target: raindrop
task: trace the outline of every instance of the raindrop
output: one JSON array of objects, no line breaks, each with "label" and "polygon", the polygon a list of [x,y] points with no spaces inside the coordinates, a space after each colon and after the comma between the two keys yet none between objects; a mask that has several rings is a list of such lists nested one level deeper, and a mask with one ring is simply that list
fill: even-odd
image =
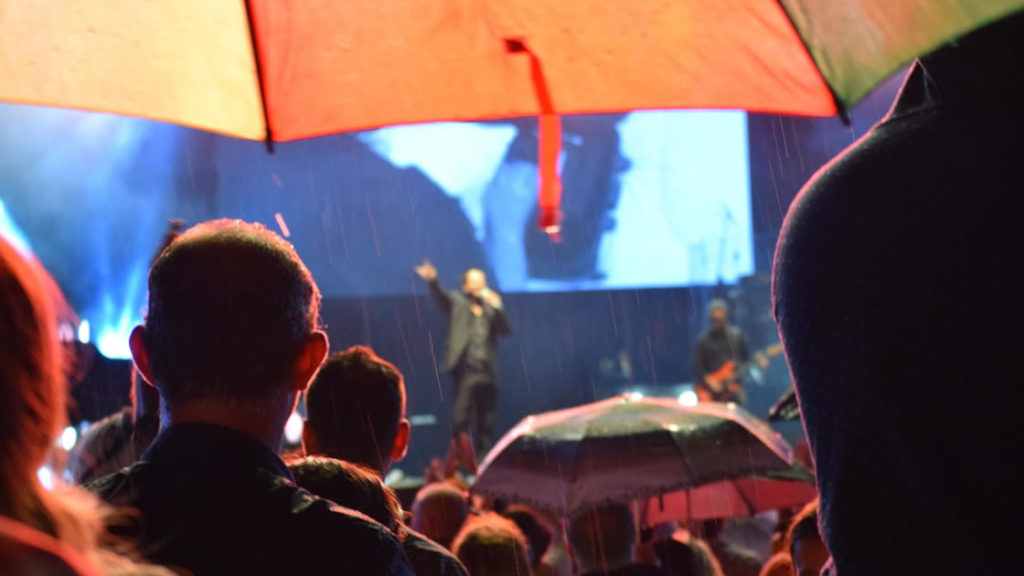
[{"label": "raindrop", "polygon": [[283,236],[286,238],[290,237],[290,231],[281,213],[279,212],[275,212],[274,217]]}]

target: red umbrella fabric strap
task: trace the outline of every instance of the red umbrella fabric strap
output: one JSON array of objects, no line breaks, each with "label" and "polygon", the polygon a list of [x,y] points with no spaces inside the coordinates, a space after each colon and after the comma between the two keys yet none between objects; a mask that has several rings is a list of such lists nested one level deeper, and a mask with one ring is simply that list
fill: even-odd
[{"label": "red umbrella fabric strap", "polygon": [[505,39],[506,48],[511,54],[524,53],[530,57],[531,80],[535,90],[541,112],[538,121],[539,212],[540,210],[539,228],[546,232],[554,242],[560,241],[560,227],[562,220],[562,212],[560,206],[562,185],[558,169],[558,164],[562,148],[561,117],[555,112],[550,92],[539,58],[525,44],[522,39]]}]

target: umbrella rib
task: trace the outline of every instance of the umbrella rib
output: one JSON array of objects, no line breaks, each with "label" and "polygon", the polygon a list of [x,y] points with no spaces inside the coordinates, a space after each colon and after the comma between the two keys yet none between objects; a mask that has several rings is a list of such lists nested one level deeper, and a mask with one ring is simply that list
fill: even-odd
[{"label": "umbrella rib", "polygon": [[[685,487],[692,488],[695,476],[689,462],[686,454],[683,450],[681,445],[677,440],[674,435],[670,433],[670,438],[672,443],[679,455],[688,478]],[[682,486],[678,487],[682,489]]]},{"label": "umbrella rib", "polygon": [[274,153],[274,144],[269,115],[269,111],[264,74],[263,64],[260,53],[260,49],[254,17],[254,10],[252,4],[252,0],[245,0],[245,5],[251,45],[253,54],[259,90],[261,108],[265,129],[265,142],[268,153]]},{"label": "umbrella rib", "polygon": [[755,507],[753,502],[748,496],[744,490],[742,489],[737,481],[739,479],[733,479],[729,481],[733,486],[740,498],[743,502],[746,507],[748,512],[748,516],[753,515],[755,511]]},{"label": "umbrella rib", "polygon": [[830,94],[838,114],[844,126],[849,127],[851,123],[847,108],[837,94],[832,84],[822,71],[820,65],[811,50],[806,40],[797,27],[791,14],[784,1],[777,0],[777,3],[785,15],[788,22],[799,40],[801,44],[813,63]]}]

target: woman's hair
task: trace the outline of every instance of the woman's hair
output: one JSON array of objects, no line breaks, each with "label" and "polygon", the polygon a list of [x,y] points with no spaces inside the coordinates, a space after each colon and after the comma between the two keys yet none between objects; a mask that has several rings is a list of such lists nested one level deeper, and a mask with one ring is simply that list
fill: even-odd
[{"label": "woman's hair", "polygon": [[57,520],[45,504],[46,495],[37,478],[37,471],[45,462],[55,439],[66,417],[66,392],[62,369],[62,354],[57,335],[53,296],[46,288],[54,285],[46,280],[46,272],[35,262],[24,257],[5,241],[0,240],[0,514],[29,525],[53,536],[59,536]]},{"label": "woman's hair", "polygon": [[[56,439],[66,419],[67,394],[64,371],[63,349],[58,339],[55,306],[63,303],[63,297],[47,273],[35,260],[21,255],[8,243],[0,238],[0,515],[60,540],[92,562],[110,568],[125,567],[131,562],[99,549],[98,540],[103,531],[105,510],[93,496],[81,489],[64,487],[51,491],[43,487],[37,476],[39,468],[45,464]],[[166,573],[159,569],[136,566],[138,573]]]}]

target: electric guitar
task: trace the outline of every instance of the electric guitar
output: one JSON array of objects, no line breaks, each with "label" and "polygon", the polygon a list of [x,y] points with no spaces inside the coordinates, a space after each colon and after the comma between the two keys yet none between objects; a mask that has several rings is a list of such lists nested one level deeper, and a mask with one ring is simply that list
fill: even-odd
[{"label": "electric guitar", "polygon": [[[702,402],[734,402],[742,404],[745,400],[745,393],[742,380],[754,365],[753,361],[738,363],[733,360],[729,360],[713,372],[706,375],[702,382],[698,383],[695,388],[698,398]],[[751,357],[755,358],[761,354],[769,360],[782,353],[783,349],[781,343],[777,343],[754,353]]]}]

